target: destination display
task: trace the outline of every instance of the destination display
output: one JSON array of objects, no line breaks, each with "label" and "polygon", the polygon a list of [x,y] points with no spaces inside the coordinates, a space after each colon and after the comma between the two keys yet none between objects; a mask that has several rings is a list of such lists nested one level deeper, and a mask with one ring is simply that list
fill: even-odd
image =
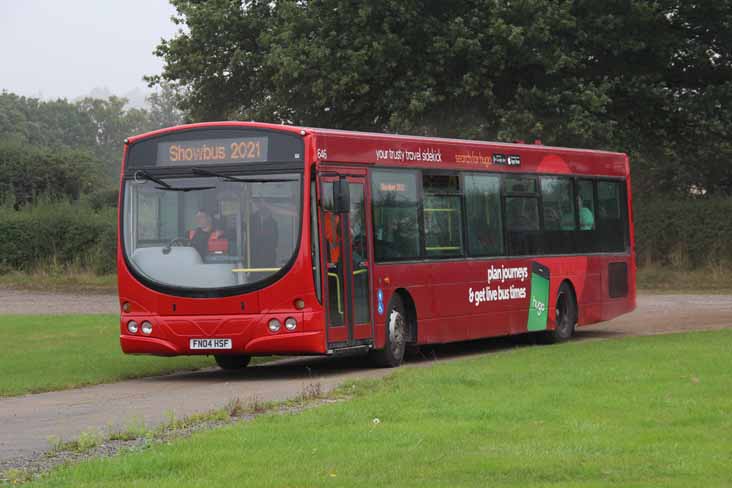
[{"label": "destination display", "polygon": [[157,144],[157,166],[173,166],[177,165],[263,162],[268,160],[268,137],[241,137],[239,138],[210,139],[183,141],[163,142]]}]

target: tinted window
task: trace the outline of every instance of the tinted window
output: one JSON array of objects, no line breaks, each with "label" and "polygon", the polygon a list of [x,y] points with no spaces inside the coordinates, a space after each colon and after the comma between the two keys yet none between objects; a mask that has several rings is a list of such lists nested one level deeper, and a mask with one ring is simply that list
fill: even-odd
[{"label": "tinted window", "polygon": [[598,223],[597,227],[598,237],[602,251],[613,252],[622,252],[626,249],[627,232],[624,191],[621,183],[613,181],[598,181],[597,185],[598,195]]},{"label": "tinted window", "polygon": [[379,170],[373,172],[372,181],[372,196],[375,246],[374,251],[376,260],[392,260],[416,258],[419,254],[418,201],[417,194],[417,172]]},{"label": "tinted window", "polygon": [[541,177],[541,188],[544,218],[544,229],[550,231],[573,231],[576,227],[572,185],[572,181],[567,178]]},{"label": "tinted window", "polygon": [[594,194],[594,190],[595,182],[591,180],[578,180],[576,185],[577,191],[577,210],[579,229],[575,234],[576,238],[577,253],[599,252],[601,248],[596,231],[596,208]]},{"label": "tinted window", "polygon": [[579,217],[579,222],[580,230],[585,231],[591,231],[595,229],[595,212],[594,197],[593,182],[588,180],[580,180],[577,185],[578,193],[577,202],[577,206]]},{"label": "tinted window", "polygon": [[541,188],[544,223],[544,252],[551,254],[570,253],[574,251],[574,233],[576,229],[575,212],[575,203],[572,180],[568,178],[550,177],[541,177]]},{"label": "tinted window", "polygon": [[537,190],[536,185],[536,180],[534,177],[516,176],[507,176],[505,179],[505,189],[506,193],[536,193]]},{"label": "tinted window", "polygon": [[503,254],[503,237],[500,201],[500,177],[493,175],[467,175],[464,177],[467,218],[468,244],[469,254],[476,256],[497,256]]},{"label": "tinted window", "polygon": [[538,203],[538,197],[516,197],[510,196],[505,198],[506,220],[506,228],[510,253],[513,255],[519,255],[536,254],[541,252],[541,248],[542,236],[540,230],[540,223]]},{"label": "tinted window", "polygon": [[462,219],[461,196],[459,192],[459,180],[457,175],[436,175],[424,174],[423,179],[424,203],[423,211],[424,215],[425,251],[427,257],[453,256],[462,254]]}]

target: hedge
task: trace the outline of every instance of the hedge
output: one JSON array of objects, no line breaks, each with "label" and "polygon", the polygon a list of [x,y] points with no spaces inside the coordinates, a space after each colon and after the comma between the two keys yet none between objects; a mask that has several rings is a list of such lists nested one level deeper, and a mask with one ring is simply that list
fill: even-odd
[{"label": "hedge", "polygon": [[[115,271],[116,227],[116,210],[112,208],[95,209],[90,203],[44,203],[17,211],[7,207],[0,207],[0,272],[11,270],[28,271],[53,264],[64,266],[75,265],[100,273],[110,273]],[[682,267],[697,266],[725,261],[732,263],[732,199],[710,200],[670,200],[636,201],[634,207],[636,246],[640,265],[651,262]]]},{"label": "hedge", "polygon": [[725,199],[667,200],[638,201],[634,203],[636,246],[639,263],[651,262],[674,265],[678,267],[698,266],[723,262],[732,262],[732,198]]},{"label": "hedge", "polygon": [[73,203],[42,203],[33,207],[27,207],[17,211],[7,206],[0,208],[0,271],[17,270],[28,271],[53,264],[64,266],[74,265],[100,274],[114,272],[116,253],[116,209],[93,210],[88,204],[74,204]]}]

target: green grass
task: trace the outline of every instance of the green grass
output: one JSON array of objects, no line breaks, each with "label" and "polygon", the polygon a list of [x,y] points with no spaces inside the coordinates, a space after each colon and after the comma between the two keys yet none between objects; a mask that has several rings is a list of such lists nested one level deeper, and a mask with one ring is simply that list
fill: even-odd
[{"label": "green grass", "polygon": [[0,274],[0,286],[24,290],[81,293],[109,293],[113,294],[117,292],[117,278],[115,274],[99,275],[87,270],[75,269],[63,269],[59,271],[51,268],[45,269],[40,268],[32,272],[26,272],[14,271]]},{"label": "green grass", "polygon": [[342,388],[356,398],[293,415],[263,415],[252,421],[194,435],[189,438],[106,459],[98,459],[54,471],[34,486],[148,486],[156,488],[194,486],[314,487],[426,487],[484,486],[499,487],[657,486],[661,487],[728,486],[732,483],[732,374],[732,330],[713,332],[575,343],[554,347],[521,348],[475,358],[401,370],[386,380],[359,382]]},{"label": "green grass", "polygon": [[122,353],[119,344],[119,318],[114,315],[42,315],[36,316],[0,315],[0,342],[2,346],[0,357],[0,396],[9,396],[109,382],[170,372],[183,369],[195,369],[213,365],[212,358],[198,357],[164,358],[148,356],[127,356]]}]

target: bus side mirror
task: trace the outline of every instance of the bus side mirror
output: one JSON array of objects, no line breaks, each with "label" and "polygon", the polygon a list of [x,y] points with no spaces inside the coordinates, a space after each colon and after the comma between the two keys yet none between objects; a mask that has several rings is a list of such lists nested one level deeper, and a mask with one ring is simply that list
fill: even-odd
[{"label": "bus side mirror", "polygon": [[337,214],[350,212],[350,192],[349,185],[345,178],[341,178],[333,183],[333,199],[334,207],[333,212]]}]

